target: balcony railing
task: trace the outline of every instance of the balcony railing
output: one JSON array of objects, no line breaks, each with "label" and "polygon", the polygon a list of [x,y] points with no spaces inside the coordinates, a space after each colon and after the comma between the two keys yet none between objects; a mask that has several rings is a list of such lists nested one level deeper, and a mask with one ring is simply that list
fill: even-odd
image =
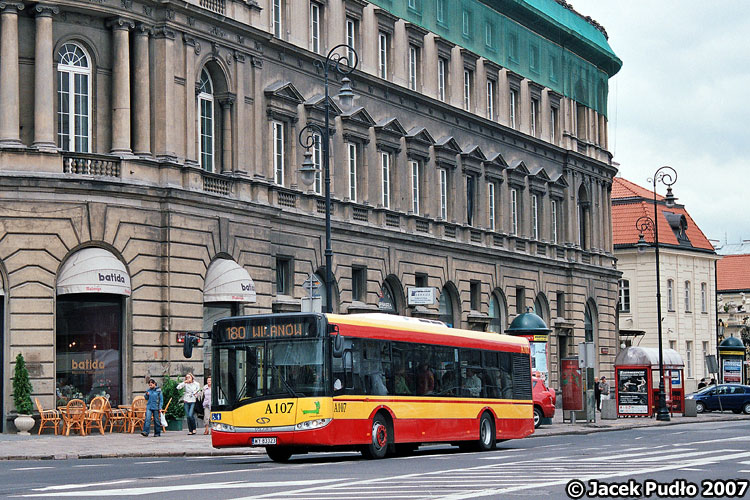
[{"label": "balcony railing", "polygon": [[206,192],[227,196],[231,194],[232,184],[231,180],[206,173],[203,173],[203,191]]},{"label": "balcony railing", "polygon": [[120,162],[119,158],[104,155],[100,155],[85,153],[69,153],[65,152],[63,155],[63,172],[70,174],[111,177],[120,178],[121,175]]},{"label": "balcony railing", "polygon": [[225,11],[226,4],[225,0],[200,0],[200,6],[205,9],[224,15]]}]

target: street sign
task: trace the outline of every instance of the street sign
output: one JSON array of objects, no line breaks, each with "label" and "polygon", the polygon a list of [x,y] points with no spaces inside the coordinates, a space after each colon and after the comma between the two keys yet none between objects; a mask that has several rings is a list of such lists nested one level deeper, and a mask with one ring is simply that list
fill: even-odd
[{"label": "street sign", "polygon": [[309,297],[320,297],[319,289],[323,286],[319,279],[317,279],[316,275],[311,274],[303,283],[303,289],[307,291]]}]

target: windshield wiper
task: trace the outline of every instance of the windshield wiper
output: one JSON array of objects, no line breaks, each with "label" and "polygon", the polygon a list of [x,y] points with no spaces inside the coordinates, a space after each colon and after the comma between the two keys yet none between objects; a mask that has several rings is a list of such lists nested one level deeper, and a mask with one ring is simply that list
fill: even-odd
[{"label": "windshield wiper", "polygon": [[286,379],[281,373],[280,366],[278,365],[273,366],[276,370],[279,377],[287,390],[293,397],[298,398],[300,397],[292,388],[291,386]]}]

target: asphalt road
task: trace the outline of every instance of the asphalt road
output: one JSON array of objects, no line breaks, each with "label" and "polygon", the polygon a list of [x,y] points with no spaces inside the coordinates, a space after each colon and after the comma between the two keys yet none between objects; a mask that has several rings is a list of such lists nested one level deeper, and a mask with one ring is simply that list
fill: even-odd
[{"label": "asphalt road", "polygon": [[[572,480],[579,480],[586,491],[592,487],[591,481],[600,481],[600,488],[612,488],[611,483],[624,483],[630,498],[648,498],[646,489],[659,487],[653,482],[672,483],[672,490],[663,491],[670,498],[684,498],[690,494],[691,484],[696,486],[698,497],[706,497],[708,488],[713,488],[720,498],[737,497],[750,478],[750,429],[746,420],[717,424],[705,423],[578,435],[552,436],[500,443],[497,450],[485,453],[464,453],[447,446],[424,446],[412,456],[373,461],[365,460],[355,453],[329,453],[294,456],[289,464],[276,464],[263,455],[137,459],[108,459],[41,461],[7,461],[0,463],[0,495],[4,498],[30,498],[38,497],[178,499],[206,498],[383,499],[544,498],[567,498],[566,485]],[[733,480],[740,482],[701,484],[705,480]],[[750,487],[743,496],[750,497]],[[656,490],[649,497],[656,498]]]}]

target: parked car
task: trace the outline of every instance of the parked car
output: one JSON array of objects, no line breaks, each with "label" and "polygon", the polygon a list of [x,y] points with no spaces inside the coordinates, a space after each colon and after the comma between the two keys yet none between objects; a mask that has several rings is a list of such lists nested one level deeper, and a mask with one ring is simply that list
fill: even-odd
[{"label": "parked car", "polygon": [[732,384],[721,384],[707,387],[695,393],[688,395],[685,399],[692,399],[696,401],[696,410],[699,414],[705,411],[722,410],[731,410],[735,413],[743,412],[750,415],[750,386],[746,385]]},{"label": "parked car", "polygon": [[532,377],[532,390],[534,409],[534,424],[537,429],[541,424],[542,418],[554,418],[555,409],[556,395],[554,391],[547,388],[542,378]]}]

